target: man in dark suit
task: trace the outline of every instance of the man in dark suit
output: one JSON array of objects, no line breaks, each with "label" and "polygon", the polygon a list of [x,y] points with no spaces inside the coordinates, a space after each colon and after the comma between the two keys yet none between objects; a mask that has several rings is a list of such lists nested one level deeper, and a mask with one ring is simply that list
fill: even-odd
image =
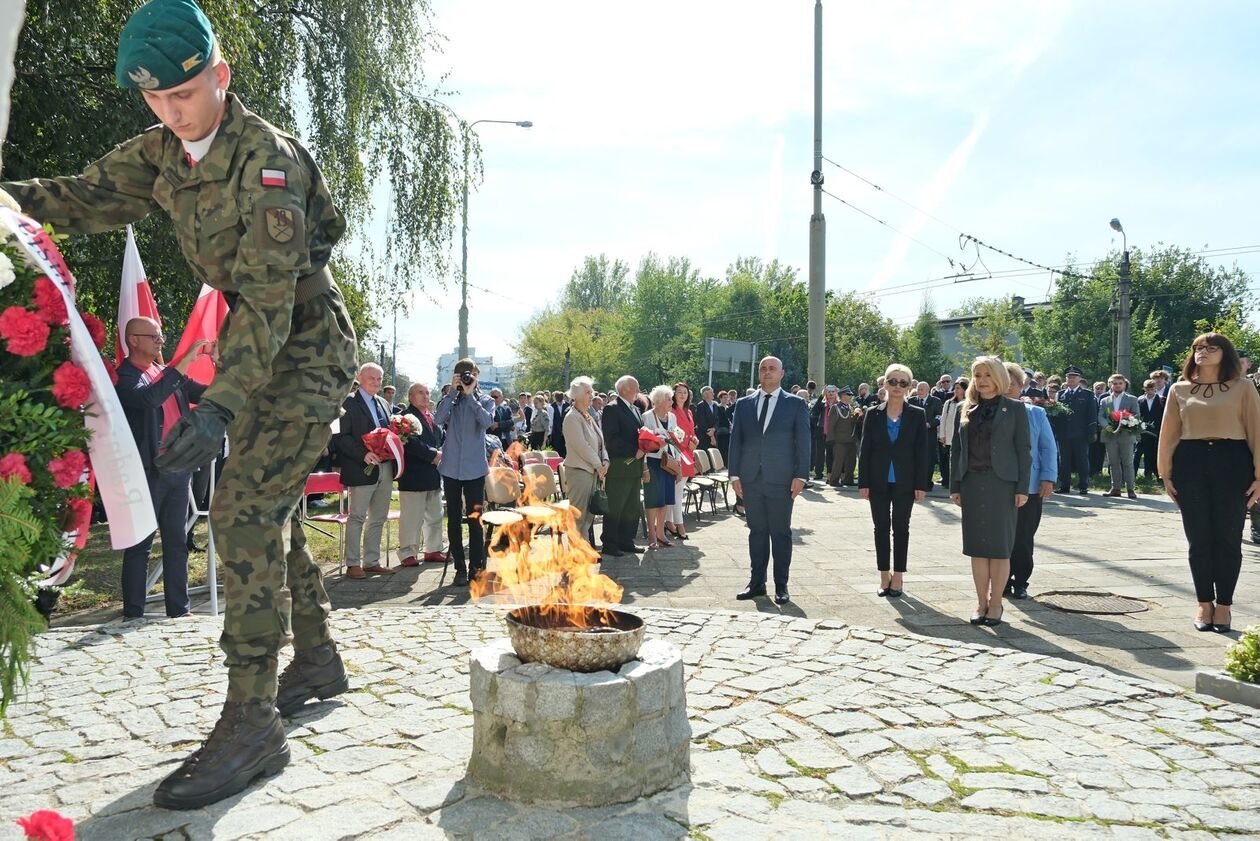
[{"label": "man in dark suit", "polygon": [[1098,434],[1097,402],[1091,390],[1083,384],[1081,368],[1069,366],[1065,373],[1065,387],[1059,391],[1059,402],[1071,411],[1062,421],[1059,481],[1059,493],[1070,493],[1073,472],[1077,473],[1079,494],[1088,496],[1088,485],[1090,474],[1089,447]]},{"label": "man in dark suit", "polygon": [[701,400],[694,408],[695,434],[699,441],[698,447],[702,449],[717,447],[716,432],[716,405],[713,400],[714,393],[712,387],[707,385],[701,389]]},{"label": "man in dark suit", "polygon": [[644,452],[639,448],[638,434],[643,425],[640,412],[634,403],[639,387],[637,380],[630,376],[622,376],[616,383],[617,399],[609,403],[603,410],[600,422],[609,463],[605,486],[609,507],[603,519],[602,550],[603,556],[616,557],[642,550],[633,542],[642,513],[641,496]]},{"label": "man in dark suit", "polygon": [[828,468],[828,462],[825,456],[826,444],[824,430],[825,421],[824,416],[828,407],[822,395],[815,397],[816,385],[812,380],[807,384],[808,394],[802,393],[797,395],[806,398],[809,411],[811,442],[811,465],[815,479],[825,479]]},{"label": "man in dark suit", "polygon": [[[184,373],[206,343],[200,342],[174,366],[166,367],[157,362],[165,340],[157,321],[139,316],[128,321],[123,332],[129,355],[118,367],[117,392],[130,428],[135,439],[146,475],[162,542],[162,562],[166,613],[169,618],[183,616],[189,613],[187,582],[188,537],[185,530],[189,509],[191,472],[161,473],[154,465],[162,439],[179,418],[189,413],[189,403],[200,399],[207,387],[186,377]],[[147,593],[148,562],[155,532],[123,552],[122,580],[123,616],[129,618],[143,617]]]},{"label": "man in dark suit", "polygon": [[928,490],[932,490],[933,484],[931,478],[936,459],[937,452],[934,443],[937,437],[943,408],[943,401],[929,393],[929,387],[927,381],[922,381],[918,384],[916,396],[907,399],[909,404],[917,406],[925,411],[932,445],[928,456]]},{"label": "man in dark suit", "polygon": [[1165,403],[1164,399],[1158,395],[1156,381],[1148,378],[1143,384],[1143,394],[1137,398],[1139,418],[1147,424],[1147,432],[1139,437],[1134,472],[1144,464],[1145,468],[1145,475],[1158,481],[1157,462],[1158,439]]},{"label": "man in dark suit", "polygon": [[527,392],[521,392],[518,396],[518,403],[521,408],[524,418],[526,429],[529,430],[533,415],[532,395]]},{"label": "man in dark suit", "polygon": [[489,394],[495,406],[492,412],[492,421],[487,433],[498,438],[505,451],[512,442],[514,424],[511,407],[505,399],[501,389],[493,388]]},{"label": "man in dark suit", "polygon": [[1023,372],[1025,377],[1025,385],[1020,393],[1020,397],[1026,397],[1031,398],[1034,402],[1039,404],[1044,402],[1047,397],[1047,393],[1043,388],[1039,387],[1034,376],[1035,372],[1028,368],[1023,368]]},{"label": "man in dark suit", "polygon": [[379,394],[384,371],[375,363],[365,363],[358,372],[359,389],[345,399],[338,434],[334,437],[342,484],[349,489],[349,509],[345,535],[346,577],[357,579],[365,578],[367,574],[392,575],[395,571],[380,564],[382,530],[389,512],[396,466],[392,460],[383,460],[368,450],[362,439],[364,435],[377,428],[388,426],[391,414],[389,405]]},{"label": "man in dark suit", "polygon": [[552,394],[553,402],[548,409],[551,414],[551,425],[550,444],[552,449],[562,457],[568,455],[563,432],[563,421],[570,408],[563,392],[557,391]]},{"label": "man in dark suit", "polygon": [[938,380],[936,388],[931,391],[932,396],[936,397],[941,401],[942,405],[953,397],[953,384],[952,377],[948,374],[942,374]]},{"label": "man in dark suit", "polygon": [[791,557],[791,517],[794,500],[805,487],[810,468],[811,438],[808,407],[805,401],[782,390],[783,366],[777,357],[765,357],[759,364],[760,389],[737,402],[734,410],[728,469],[731,487],[742,498],[749,530],[750,582],[736,597],[743,600],[766,595],[766,574],[773,548],[775,591],[775,603],[782,604],[789,602],[788,580]]}]

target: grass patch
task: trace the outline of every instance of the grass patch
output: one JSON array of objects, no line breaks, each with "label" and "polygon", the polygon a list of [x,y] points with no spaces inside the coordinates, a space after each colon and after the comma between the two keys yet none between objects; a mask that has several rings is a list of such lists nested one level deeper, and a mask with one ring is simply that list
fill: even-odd
[{"label": "grass patch", "polygon": [[773,809],[778,809],[785,798],[784,796],[776,792],[759,792],[757,794],[767,800],[771,804]]},{"label": "grass patch", "polygon": [[1038,682],[1044,684],[1048,685],[1052,685],[1055,678],[1059,676],[1060,673],[1053,673],[1055,674],[1048,675],[1040,679]]},{"label": "grass patch", "polygon": [[804,776],[823,780],[835,769],[829,769],[813,768],[804,766],[789,758],[785,759],[789,765],[798,771]]}]

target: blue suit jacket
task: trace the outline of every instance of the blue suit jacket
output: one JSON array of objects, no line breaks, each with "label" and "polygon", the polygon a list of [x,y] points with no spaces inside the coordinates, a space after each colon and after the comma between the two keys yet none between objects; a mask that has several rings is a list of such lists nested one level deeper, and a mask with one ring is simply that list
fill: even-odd
[{"label": "blue suit jacket", "polygon": [[1042,407],[1026,404],[1030,429],[1031,457],[1030,483],[1029,494],[1034,496],[1039,490],[1039,483],[1043,481],[1057,483],[1058,475],[1058,450],[1047,414]]},{"label": "blue suit jacket", "polygon": [[739,478],[744,484],[758,482],[787,486],[796,478],[808,479],[811,450],[810,409],[804,400],[785,391],[780,394],[764,433],[758,425],[758,406],[764,392],[760,390],[737,401],[732,416],[732,427],[727,461],[728,475]]}]

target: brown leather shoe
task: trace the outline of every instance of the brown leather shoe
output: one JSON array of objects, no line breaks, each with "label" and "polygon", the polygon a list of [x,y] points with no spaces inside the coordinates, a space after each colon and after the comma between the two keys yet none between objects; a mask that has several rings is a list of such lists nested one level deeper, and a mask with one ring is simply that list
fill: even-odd
[{"label": "brown leather shoe", "polygon": [[423,558],[424,562],[429,562],[444,563],[446,559],[445,553],[440,552],[426,552]]},{"label": "brown leather shoe", "polygon": [[1106,494],[1106,496],[1111,497],[1120,497],[1122,492],[1118,489],[1113,489]]},{"label": "brown leather shoe", "polygon": [[419,566],[420,562],[414,555],[403,558],[400,562],[400,565],[404,567],[414,567]]},{"label": "brown leather shoe", "polygon": [[373,575],[392,575],[396,573],[396,570],[384,567],[378,564],[363,568],[365,573]]},{"label": "brown leather shoe", "polygon": [[1129,499],[1134,500],[1138,498],[1137,494],[1133,491],[1129,491],[1127,495]]},{"label": "brown leather shoe", "polygon": [[345,577],[353,579],[361,579],[366,578],[366,573],[361,566],[349,566],[346,570]]}]

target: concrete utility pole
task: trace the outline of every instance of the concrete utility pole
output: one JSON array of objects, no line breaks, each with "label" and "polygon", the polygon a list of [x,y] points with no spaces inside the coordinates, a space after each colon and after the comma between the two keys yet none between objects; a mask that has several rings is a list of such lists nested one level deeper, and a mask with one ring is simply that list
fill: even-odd
[{"label": "concrete utility pole", "polygon": [[1113,218],[1110,223],[1112,229],[1122,234],[1123,250],[1119,271],[1116,358],[1116,372],[1129,379],[1132,358],[1131,335],[1131,306],[1130,299],[1131,289],[1130,254],[1127,245],[1127,235],[1118,218]]},{"label": "concrete utility pole", "polygon": [[813,212],[810,219],[810,233],[807,370],[808,378],[820,384],[825,383],[824,311],[825,307],[825,220],[822,210],[822,190],[824,179],[822,172],[822,1],[816,0],[814,14],[814,111],[813,170],[810,181],[813,186]]}]

